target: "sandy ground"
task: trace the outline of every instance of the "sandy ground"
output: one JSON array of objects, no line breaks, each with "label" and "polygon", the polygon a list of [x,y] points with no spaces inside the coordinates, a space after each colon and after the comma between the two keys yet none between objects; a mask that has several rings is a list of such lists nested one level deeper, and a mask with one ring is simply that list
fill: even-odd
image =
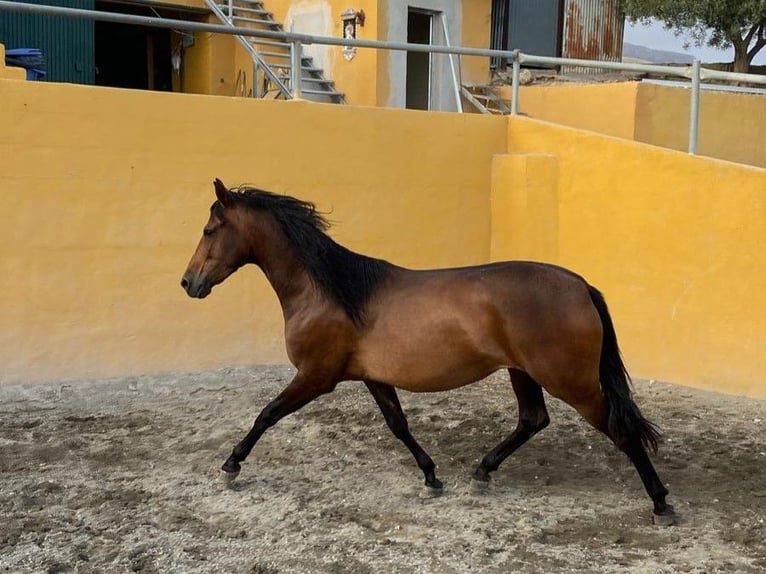
[{"label": "sandy ground", "polygon": [[261,409],[293,375],[289,367],[256,368],[0,389],[0,572],[158,572],[295,573],[634,572],[766,572],[766,403],[637,380],[636,396],[646,415],[662,425],[667,434],[655,460],[682,521],[670,529],[651,525],[651,504],[628,460],[565,405],[548,397],[552,425],[512,457],[499,469],[487,494],[472,493],[469,477],[479,458],[515,426],[516,407],[509,384],[499,375],[465,389],[432,395],[400,394],[414,434],[433,457],[447,489],[441,498],[422,497],[422,476],[405,448],[392,437],[364,386],[350,382],[280,423],[257,444],[233,489],[226,489],[218,479],[218,467]]}]

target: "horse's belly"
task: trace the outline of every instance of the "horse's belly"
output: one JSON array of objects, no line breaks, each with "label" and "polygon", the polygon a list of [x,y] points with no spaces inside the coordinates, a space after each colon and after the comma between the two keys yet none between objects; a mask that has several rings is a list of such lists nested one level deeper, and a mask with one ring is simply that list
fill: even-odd
[{"label": "horse's belly", "polygon": [[478,381],[492,374],[504,365],[488,364],[479,369],[475,367],[470,369],[462,368],[436,373],[432,372],[426,373],[408,372],[399,377],[392,377],[392,386],[412,392],[434,392],[450,390]]},{"label": "horse's belly", "polygon": [[446,348],[433,347],[416,349],[389,344],[358,356],[358,367],[363,379],[379,381],[411,392],[431,392],[449,390],[480,380],[501,368],[510,366],[504,357],[473,348],[458,348],[453,344]]}]

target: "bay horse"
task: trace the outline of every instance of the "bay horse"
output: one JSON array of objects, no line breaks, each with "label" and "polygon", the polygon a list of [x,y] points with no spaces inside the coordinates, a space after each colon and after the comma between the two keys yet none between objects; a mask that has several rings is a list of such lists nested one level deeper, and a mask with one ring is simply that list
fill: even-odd
[{"label": "bay horse", "polygon": [[550,423],[542,389],[576,409],[587,422],[610,438],[632,461],[652,501],[655,523],[673,524],[675,513],[666,500],[667,492],[646,451],[656,451],[660,431],[644,417],[631,396],[630,380],[619,351],[614,326],[602,294],[577,274],[557,266],[535,262],[513,261],[450,269],[412,270],[347,250],[327,235],[329,223],[311,202],[248,187],[229,189],[217,178],[214,183],[216,197],[202,236],[180,284],[189,296],[202,299],[245,263],[259,266],[279,298],[284,317],[287,355],[298,371],[286,388],[259,413],[250,431],[234,448],[222,468],[225,478],[236,479],[242,464],[264,432],[286,416],[334,389],[343,380],[363,381],[379,407],[391,431],[412,453],[429,489],[437,493],[442,489],[433,461],[412,435],[395,390],[430,392],[451,390],[480,380],[500,369],[507,369],[518,403],[518,425],[512,433],[484,456],[473,475],[474,483],[487,485],[491,475],[507,457]]}]

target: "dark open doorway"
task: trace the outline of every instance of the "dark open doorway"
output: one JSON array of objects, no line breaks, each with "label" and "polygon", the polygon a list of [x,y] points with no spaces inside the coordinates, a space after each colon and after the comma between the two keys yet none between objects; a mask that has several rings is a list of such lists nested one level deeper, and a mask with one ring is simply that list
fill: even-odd
[{"label": "dark open doorway", "polygon": [[[406,89],[406,108],[426,110],[430,109],[431,93],[431,54],[426,52],[414,52],[408,51],[407,56]],[[432,44],[432,35],[433,17],[430,13],[414,10],[408,10],[408,26],[407,43]]]},{"label": "dark open doorway", "polygon": [[103,86],[168,91],[172,89],[170,34],[169,30],[154,29],[125,24],[106,22],[97,22],[95,28],[95,42],[96,84]]},{"label": "dark open doorway", "polygon": [[[173,33],[170,29],[109,22],[96,22],[94,33],[96,74],[95,79],[96,85],[115,87],[164,91],[173,91],[173,82],[171,37]],[[178,14],[166,14],[140,6],[110,2],[96,2],[96,9],[100,10],[148,16],[178,17]]]}]

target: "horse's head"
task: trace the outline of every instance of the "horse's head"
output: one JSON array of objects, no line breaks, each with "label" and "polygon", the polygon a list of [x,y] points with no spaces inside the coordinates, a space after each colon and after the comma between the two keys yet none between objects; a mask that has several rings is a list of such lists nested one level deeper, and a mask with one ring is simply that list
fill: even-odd
[{"label": "horse's head", "polygon": [[241,211],[236,208],[234,194],[217,178],[214,183],[217,200],[212,206],[210,217],[203,230],[203,235],[181,281],[181,285],[190,297],[203,298],[209,294],[214,286],[222,282],[230,275],[249,260],[251,247],[241,227],[242,222]]}]

